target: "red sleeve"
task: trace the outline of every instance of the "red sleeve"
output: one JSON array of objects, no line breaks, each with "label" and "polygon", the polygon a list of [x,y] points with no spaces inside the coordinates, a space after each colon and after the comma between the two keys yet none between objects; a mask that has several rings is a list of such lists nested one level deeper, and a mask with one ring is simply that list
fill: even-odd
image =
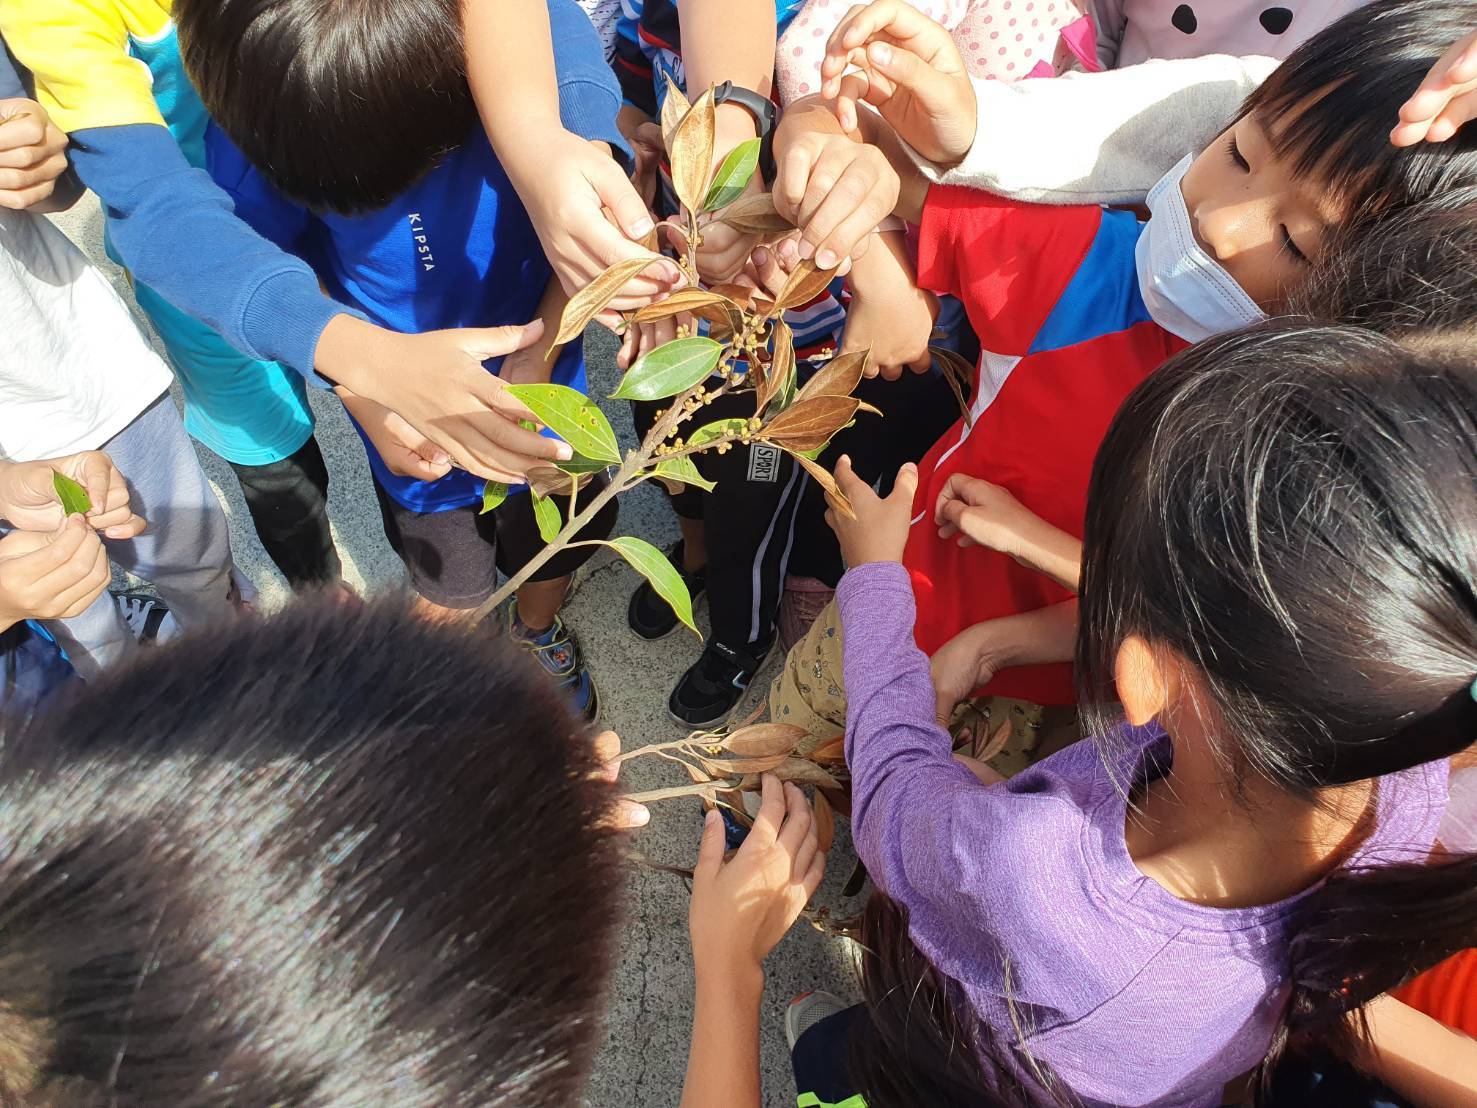
[{"label": "red sleeve", "polygon": [[959,297],[985,349],[1003,355],[1024,355],[1093,245],[1103,214],[1099,206],[1053,206],[1022,203],[982,191],[949,186],[935,186],[929,190],[923,211],[918,240],[918,282],[921,287]]}]

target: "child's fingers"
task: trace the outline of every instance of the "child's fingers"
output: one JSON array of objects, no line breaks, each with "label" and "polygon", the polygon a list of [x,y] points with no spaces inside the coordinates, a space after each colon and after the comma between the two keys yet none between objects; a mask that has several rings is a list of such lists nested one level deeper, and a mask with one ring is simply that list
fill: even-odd
[{"label": "child's fingers", "polygon": [[654,220],[632,184],[613,158],[602,155],[591,162],[587,177],[594,189],[602,206],[609,211],[616,224],[628,239],[639,240],[649,234],[654,226]]},{"label": "child's fingers", "polygon": [[780,827],[785,815],[785,796],[782,784],[773,774],[764,774],[761,780],[761,804],[746,842],[755,840],[760,846],[772,843],[777,839]]},{"label": "child's fingers", "polygon": [[891,500],[900,497],[910,503],[914,500],[918,484],[918,470],[916,465],[912,463],[906,463],[899,471],[894,483],[893,490],[888,499]]},{"label": "child's fingers", "polygon": [[130,539],[144,532],[148,525],[146,520],[139,515],[130,513],[127,519],[120,523],[108,525],[102,528],[102,534],[106,537],[113,540],[123,540]]},{"label": "child's fingers", "polygon": [[836,463],[833,474],[838,486],[847,497],[854,502],[858,496],[865,492],[871,492],[870,486],[855,474],[849,456],[844,454]]},{"label": "child's fingers", "polygon": [[33,112],[18,112],[0,119],[0,167],[15,168],[28,168],[38,160],[38,148],[44,144],[46,137],[46,123]]},{"label": "child's fingers", "polygon": [[778,837],[778,844],[793,859],[799,851],[807,835],[813,833],[813,813],[803,791],[795,783],[785,782],[783,789],[786,811],[784,823]]},{"label": "child's fingers", "polygon": [[793,223],[798,222],[797,215],[807,192],[817,152],[811,142],[797,141],[787,149],[780,164],[773,195],[777,210]]},{"label": "child's fingers", "polygon": [[826,854],[818,850],[812,858],[808,867],[800,883],[805,895],[807,904],[814,895],[823,880],[826,866]]},{"label": "child's fingers", "polygon": [[860,240],[871,233],[892,210],[896,202],[895,176],[889,182],[878,160],[854,158],[847,165],[828,194],[814,210],[809,220],[803,224],[802,254],[807,243],[813,246],[816,265],[823,269],[833,269],[850,254]]},{"label": "child's fingers", "polygon": [[544,325],[542,319],[535,319],[520,327],[516,325],[484,328],[468,328],[461,331],[459,337],[463,348],[466,352],[483,360],[506,355],[533,345],[543,335]]},{"label": "child's fingers", "polygon": [[1453,98],[1431,125],[1424,138],[1432,142],[1443,142],[1449,140],[1468,122],[1477,117],[1477,91],[1470,91]]},{"label": "child's fingers", "polygon": [[718,811],[714,809],[706,813],[699,849],[697,862],[694,869],[694,882],[708,880],[715,876],[722,866],[725,847],[725,838],[722,819]]},{"label": "child's fingers", "polygon": [[859,18],[866,9],[866,5],[853,5],[837,24],[827,41],[820,72],[822,80],[821,93],[826,98],[834,98],[837,93],[836,82],[850,63],[851,47],[844,45],[844,41],[851,28],[853,21]]}]

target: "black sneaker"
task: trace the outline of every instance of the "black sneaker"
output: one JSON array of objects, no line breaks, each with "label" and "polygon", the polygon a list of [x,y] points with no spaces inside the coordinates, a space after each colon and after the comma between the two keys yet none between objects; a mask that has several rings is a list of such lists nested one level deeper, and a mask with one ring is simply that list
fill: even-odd
[{"label": "black sneaker", "polygon": [[[679,624],[678,618],[670,605],[658,595],[650,583],[644,580],[632,596],[628,606],[628,623],[631,630],[643,640],[656,640],[672,632]],[[684,544],[680,541],[667,551],[667,557],[678,570],[694,601],[705,589],[707,571],[705,567],[689,574],[682,570]]]},{"label": "black sneaker", "polygon": [[772,637],[766,642],[736,649],[716,641],[709,642],[698,660],[679,680],[669,699],[669,712],[676,721],[695,729],[708,728],[726,719],[743,696],[754,676],[765,660],[773,644]]}]

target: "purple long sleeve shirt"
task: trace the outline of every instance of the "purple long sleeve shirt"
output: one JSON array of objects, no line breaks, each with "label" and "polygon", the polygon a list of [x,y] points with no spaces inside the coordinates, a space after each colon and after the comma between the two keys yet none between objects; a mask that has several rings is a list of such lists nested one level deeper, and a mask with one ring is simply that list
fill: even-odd
[{"label": "purple long sleeve shirt", "polygon": [[[908,574],[896,563],[869,563],[848,572],[837,593],[844,630],[844,671],[848,702],[846,753],[853,783],[853,830],[856,849],[880,888],[909,911],[911,938],[933,965],[963,988],[977,1016],[1014,1041],[1006,1000],[1006,964],[1012,1000],[1030,1028],[1025,1045],[1088,1104],[1218,1106],[1223,1086],[1261,1061],[1285,1000],[1286,949],[1303,894],[1265,906],[1222,910],[1179,900],[1137,870],[1125,843],[1126,796],[1115,783],[1149,780],[1169,766],[1173,748],[1161,728],[1124,728],[1107,744],[1112,770],[1094,742],[1079,742],[1000,785],[986,787],[952,758],[949,736],[937,725],[928,661],[913,642],[914,603]],[[1432,848],[1447,796],[1447,764],[1442,760],[1379,780],[1374,830],[1349,860],[1351,865],[1426,858]]]}]

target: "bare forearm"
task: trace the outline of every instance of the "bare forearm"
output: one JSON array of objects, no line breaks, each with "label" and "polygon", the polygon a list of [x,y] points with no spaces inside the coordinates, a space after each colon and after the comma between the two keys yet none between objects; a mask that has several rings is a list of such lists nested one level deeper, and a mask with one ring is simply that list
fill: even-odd
[{"label": "bare forearm", "polygon": [[1372,1046],[1360,1066],[1421,1108],[1474,1108],[1477,1104],[1477,1040],[1454,1030],[1387,995],[1371,1003],[1367,1008]]},{"label": "bare forearm", "polygon": [[[769,0],[678,0],[683,58],[689,95],[693,100],[710,86],[729,81],[768,96],[772,85],[776,44],[775,5]],[[733,109],[736,116],[748,114],[742,109]]]},{"label": "bare forearm", "polygon": [[1023,564],[1051,578],[1063,587],[1076,592],[1079,588],[1083,544],[1074,536],[1042,520],[1030,544],[1018,557]]},{"label": "bare forearm", "polygon": [[[548,11],[544,0],[469,0],[464,10],[468,79],[483,126],[501,163],[515,179],[524,174],[538,172],[538,167],[531,164],[536,146],[523,141],[526,136],[547,133],[549,129],[561,129],[558,87]],[[518,34],[507,33],[510,27],[518,27]]]},{"label": "bare forearm", "polygon": [[1078,610],[1078,602],[1074,599],[1032,611],[988,621],[972,629],[977,635],[981,656],[987,658],[995,670],[1017,666],[1060,663],[1072,660],[1075,652]]},{"label": "bare forearm", "polygon": [[757,965],[739,970],[698,971],[691,1046],[680,1108],[758,1108],[762,1101],[759,1068],[759,1023],[763,984],[762,970]]}]

